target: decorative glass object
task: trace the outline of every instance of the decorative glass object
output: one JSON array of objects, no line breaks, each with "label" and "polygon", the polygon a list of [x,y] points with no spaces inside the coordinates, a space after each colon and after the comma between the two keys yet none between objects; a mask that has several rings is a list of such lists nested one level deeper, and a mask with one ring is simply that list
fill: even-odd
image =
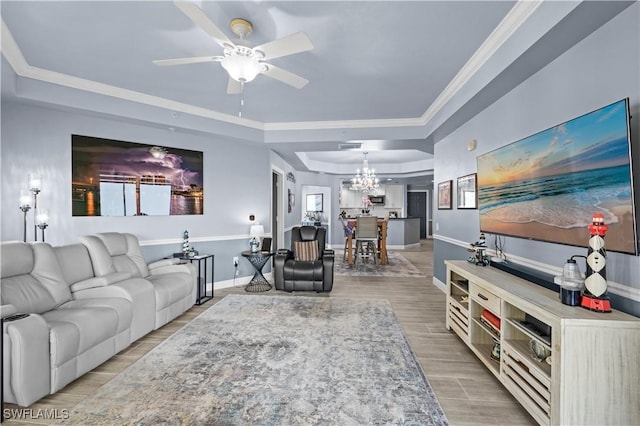
[{"label": "decorative glass object", "polygon": [[253,224],[250,229],[250,234],[251,238],[249,242],[249,245],[252,252],[258,252],[260,245],[260,238],[264,233],[264,227],[259,224]]},{"label": "decorative glass object", "polygon": [[188,257],[192,251],[189,241],[189,235],[188,230],[185,230],[183,234],[182,252],[185,257]]}]

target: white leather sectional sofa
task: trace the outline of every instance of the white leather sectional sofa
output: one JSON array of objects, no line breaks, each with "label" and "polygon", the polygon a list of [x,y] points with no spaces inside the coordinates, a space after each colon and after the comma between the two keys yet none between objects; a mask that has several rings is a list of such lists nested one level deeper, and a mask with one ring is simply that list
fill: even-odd
[{"label": "white leather sectional sofa", "polygon": [[[133,234],[107,233],[81,237],[82,244],[53,247],[46,243],[3,242],[1,246],[1,313],[3,320],[3,385],[5,401],[27,407],[44,396],[56,392],[77,378],[101,364],[149,332],[160,327],[186,311],[194,304],[197,292],[195,267],[191,263],[180,264],[178,259],[166,259],[147,264],[142,256],[137,238]],[[16,317],[16,314],[30,314],[25,317]]]}]

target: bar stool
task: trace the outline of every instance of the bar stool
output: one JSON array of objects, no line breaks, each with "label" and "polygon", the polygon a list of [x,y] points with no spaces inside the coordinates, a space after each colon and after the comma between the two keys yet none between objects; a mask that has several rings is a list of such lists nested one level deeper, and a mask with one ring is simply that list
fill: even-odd
[{"label": "bar stool", "polygon": [[355,236],[351,234],[353,234],[354,230],[345,222],[344,218],[341,217],[339,218],[342,224],[345,240],[344,247],[343,262],[346,262],[348,250],[348,245],[349,235],[352,235],[352,247],[355,240]]},{"label": "bar stool", "polygon": [[372,258],[375,265],[376,262],[377,252],[379,234],[378,233],[377,217],[373,216],[357,216],[356,239],[356,263],[358,258]]}]

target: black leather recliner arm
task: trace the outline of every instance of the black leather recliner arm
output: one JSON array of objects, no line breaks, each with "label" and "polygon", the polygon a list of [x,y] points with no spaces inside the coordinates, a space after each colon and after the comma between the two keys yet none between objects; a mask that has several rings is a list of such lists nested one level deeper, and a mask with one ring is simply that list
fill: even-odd
[{"label": "black leather recliner arm", "polygon": [[279,249],[274,257],[274,274],[275,286],[276,290],[285,290],[284,285],[284,267],[287,260],[294,258],[293,252],[287,249]]},{"label": "black leather recliner arm", "polygon": [[325,249],[322,256],[323,270],[324,279],[323,280],[323,291],[328,292],[332,291],[333,281],[333,274],[335,254],[334,250],[330,249]]}]

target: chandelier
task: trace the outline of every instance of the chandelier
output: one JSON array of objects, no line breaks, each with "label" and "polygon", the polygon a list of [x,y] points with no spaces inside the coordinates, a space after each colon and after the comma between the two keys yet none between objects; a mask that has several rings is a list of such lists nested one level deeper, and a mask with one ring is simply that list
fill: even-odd
[{"label": "chandelier", "polygon": [[351,189],[356,191],[360,191],[364,193],[368,193],[375,189],[379,188],[379,183],[378,179],[375,174],[375,170],[369,168],[368,161],[366,158],[368,152],[364,152],[365,160],[364,158],[362,173],[357,168],[356,174],[351,180]]}]

